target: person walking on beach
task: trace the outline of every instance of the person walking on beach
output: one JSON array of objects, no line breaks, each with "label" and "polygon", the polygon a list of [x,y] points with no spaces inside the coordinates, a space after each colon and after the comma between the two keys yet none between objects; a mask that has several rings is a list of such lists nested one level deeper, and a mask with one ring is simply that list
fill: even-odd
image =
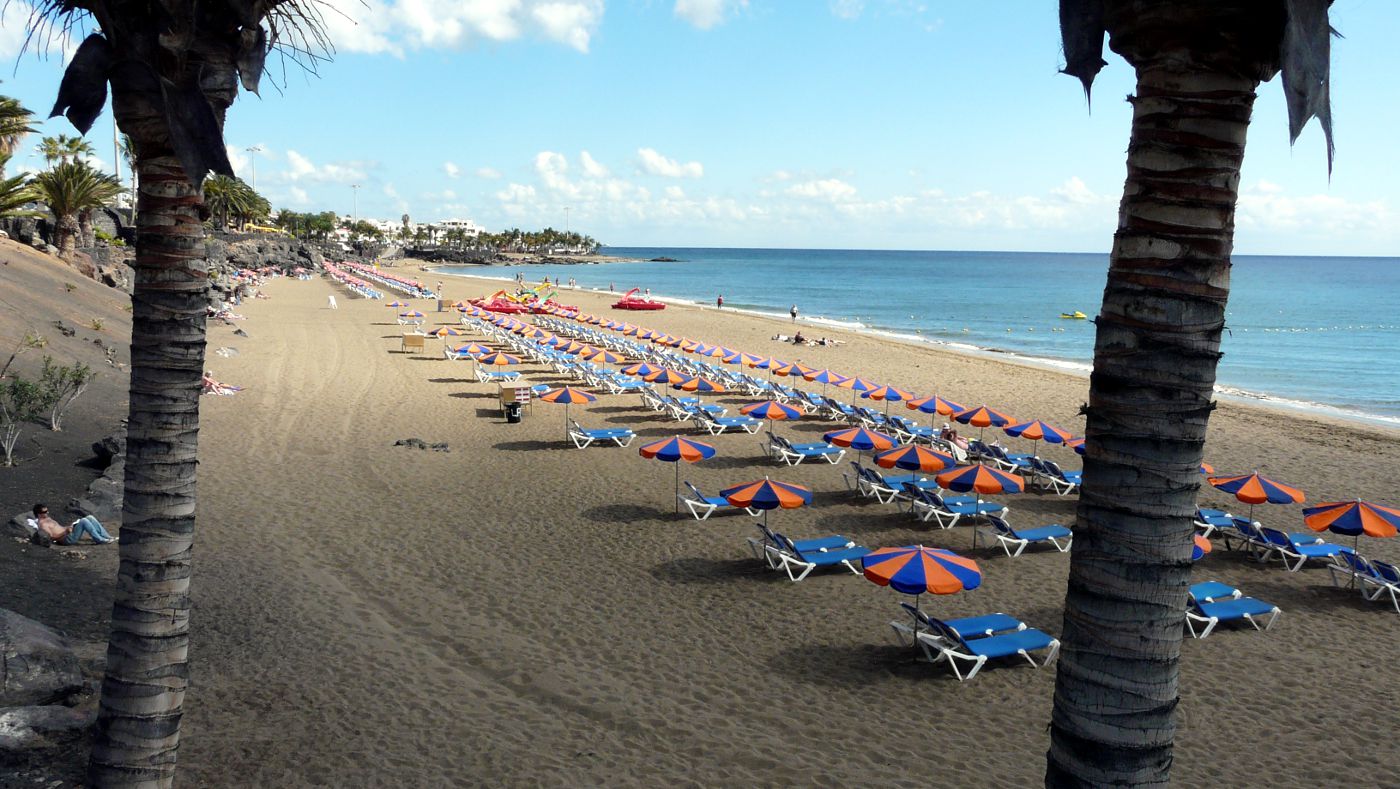
[{"label": "person walking on beach", "polygon": [[335,298],[333,294],[329,294],[328,297],[328,308],[333,309],[333,310],[338,309],[338,306]]},{"label": "person walking on beach", "polygon": [[719,294],[716,299],[717,309],[723,309],[724,298],[722,294]]},{"label": "person walking on beach", "polygon": [[793,322],[797,320],[799,312],[796,304],[793,304],[790,309],[790,315]]}]

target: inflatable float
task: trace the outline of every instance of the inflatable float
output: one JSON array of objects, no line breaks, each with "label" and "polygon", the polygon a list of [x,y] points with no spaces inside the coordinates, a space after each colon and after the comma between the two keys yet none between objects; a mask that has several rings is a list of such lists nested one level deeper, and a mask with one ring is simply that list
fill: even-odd
[{"label": "inflatable float", "polygon": [[629,291],[618,301],[611,305],[615,309],[646,311],[664,309],[666,305],[661,302],[648,299],[637,296],[639,288],[634,288]]},{"label": "inflatable float", "polygon": [[522,303],[512,299],[502,290],[497,292],[489,297],[470,300],[470,303],[478,307],[495,313],[514,314],[529,312],[529,307]]}]

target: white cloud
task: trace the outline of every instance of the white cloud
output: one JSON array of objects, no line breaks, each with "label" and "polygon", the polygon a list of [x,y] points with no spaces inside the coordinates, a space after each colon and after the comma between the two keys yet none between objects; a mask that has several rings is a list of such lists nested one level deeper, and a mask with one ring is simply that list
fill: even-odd
[{"label": "white cloud", "polygon": [[454,179],[459,177],[461,173],[460,167],[452,161],[445,161],[442,166],[443,170],[448,177]]},{"label": "white cloud", "polygon": [[289,188],[289,202],[294,205],[301,206],[309,205],[311,201],[307,192],[303,189],[299,187],[294,186]]},{"label": "white cloud", "polygon": [[365,165],[359,162],[331,163],[318,166],[305,156],[294,150],[289,149],[287,153],[288,169],[281,174],[283,178],[294,182],[331,183],[347,184],[366,179]]},{"label": "white cloud", "polygon": [[504,189],[496,193],[496,197],[503,202],[518,202],[535,199],[537,193],[533,186],[511,183]]},{"label": "white cloud", "polygon": [[604,0],[322,0],[328,7],[323,13],[329,36],[338,50],[373,54],[386,53],[401,57],[409,50],[440,48],[460,48],[477,41],[510,42],[529,36],[564,44],[584,54],[588,51],[592,36],[602,22]]},{"label": "white cloud", "polygon": [[694,161],[682,164],[676,160],[668,158],[651,148],[642,148],[637,151],[643,170],[648,173],[667,177],[680,178],[688,177],[699,178],[703,176],[703,167],[701,163]]},{"label": "white cloud", "polygon": [[747,7],[749,0],[676,0],[674,7],[674,15],[702,30],[708,30],[724,22],[729,15]]},{"label": "white cloud", "polygon": [[785,190],[787,194],[799,197],[833,201],[846,200],[855,196],[857,190],[849,184],[839,179],[832,178],[828,179],[815,180],[794,184]]},{"label": "white cloud", "polygon": [[604,166],[599,163],[586,150],[581,152],[580,158],[581,164],[586,175],[595,178],[605,177],[609,174],[609,170]]},{"label": "white cloud", "polygon": [[[12,0],[0,6],[0,60],[14,61],[21,53],[28,38],[28,23],[34,13],[33,5],[22,0]],[[63,64],[67,64],[80,41],[60,25],[48,26],[46,38],[36,37],[28,42],[28,53],[48,56],[59,55]]]},{"label": "white cloud", "polygon": [[496,180],[501,178],[502,174],[498,171],[489,167],[482,167],[475,170],[475,175],[479,178],[489,180]]},{"label": "white cloud", "polygon": [[1242,232],[1266,231],[1270,234],[1291,234],[1322,238],[1353,237],[1360,236],[1393,240],[1400,236],[1400,214],[1384,201],[1356,202],[1326,194],[1289,196],[1281,186],[1264,180],[1240,192],[1235,221]]},{"label": "white cloud", "polygon": [[1094,193],[1079,176],[1073,176],[1061,186],[1051,190],[1051,194],[1071,203],[1084,204],[1102,203],[1106,200],[1113,201],[1117,198],[1107,198]]},{"label": "white cloud", "polygon": [[850,20],[856,19],[863,13],[865,6],[864,0],[830,0],[829,6],[832,14],[839,18]]}]

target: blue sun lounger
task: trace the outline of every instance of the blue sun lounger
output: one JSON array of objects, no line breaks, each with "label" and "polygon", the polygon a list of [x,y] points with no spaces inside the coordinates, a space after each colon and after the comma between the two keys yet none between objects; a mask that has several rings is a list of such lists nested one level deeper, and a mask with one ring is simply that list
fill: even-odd
[{"label": "blue sun lounger", "polygon": [[1049,544],[1062,553],[1069,551],[1072,544],[1073,534],[1069,528],[1059,524],[1055,524],[1020,530],[1015,529],[1001,516],[987,514],[984,523],[974,527],[974,549],[980,533],[997,540],[1009,557],[1017,557],[1031,544]]},{"label": "blue sun lounger", "polygon": [[[975,637],[968,637],[947,623],[930,617],[928,621],[935,626],[933,632],[917,634],[918,642],[931,662],[947,660],[959,681],[969,680],[976,676],[989,660],[1017,656],[1024,658],[1034,667],[1042,667],[1052,661],[1058,653],[1060,642],[1048,634],[1035,628],[1027,628],[1005,633]],[[1032,653],[1048,650],[1043,660],[1038,663]],[[961,663],[972,664],[965,676]]]},{"label": "blue sun lounger", "polygon": [[915,482],[905,482],[903,487],[910,501],[910,512],[924,522],[935,520],[941,528],[952,528],[962,517],[979,518],[1005,514],[1008,510],[1004,505],[973,500],[962,500],[954,501],[943,497],[929,488]]},{"label": "blue sun lounger", "polygon": [[1259,527],[1258,532],[1264,541],[1261,547],[1264,553],[1261,559],[1265,560],[1276,554],[1290,572],[1295,572],[1302,568],[1308,559],[1332,559],[1339,554],[1352,551],[1349,547],[1329,543],[1314,535],[1289,535],[1279,530],[1268,527]]},{"label": "blue sun lounger", "polygon": [[584,429],[578,423],[570,420],[569,437],[578,449],[584,448],[592,444],[596,441],[611,441],[622,448],[628,446],[635,437],[635,433],[629,428],[599,429]]},{"label": "blue sun lounger", "polygon": [[785,571],[792,582],[802,581],[811,571],[819,567],[843,566],[856,575],[861,575],[862,570],[857,561],[872,552],[869,548],[853,545],[844,548],[826,549],[803,549],[798,544],[779,533],[774,533],[774,538],[784,547],[764,546],[771,566]]},{"label": "blue sun lounger", "polygon": [[[688,481],[684,481],[687,492],[678,494],[679,501],[686,506],[697,520],[704,521],[712,514],[718,510],[739,510],[722,497],[705,495],[694,485]],[[750,515],[755,516],[759,515],[761,511],[750,508],[743,508]]]},{"label": "blue sun lounger", "polygon": [[1244,620],[1260,631],[1267,631],[1282,612],[1277,606],[1251,597],[1245,597],[1238,589],[1219,582],[1206,582],[1193,585],[1190,589],[1185,621],[1188,629],[1193,638],[1203,639],[1209,636],[1217,626],[1223,622]]},{"label": "blue sun lounger", "polygon": [[[944,625],[952,628],[965,638],[974,638],[1022,630],[1028,627],[1024,622],[1012,616],[999,612],[993,614],[956,619],[942,620]],[[896,641],[903,646],[911,646],[915,644],[918,633],[935,633],[936,627],[928,613],[906,602],[901,602],[900,606],[910,615],[910,620],[892,620],[889,624],[895,635]]]},{"label": "blue sun lounger", "polygon": [[768,445],[763,445],[768,455],[789,465],[797,465],[808,458],[820,458],[835,466],[845,454],[845,450],[825,442],[795,444],[784,437],[768,432]]},{"label": "blue sun lounger", "polygon": [[[764,561],[772,569],[780,569],[780,564],[773,557],[769,551],[784,551],[786,547],[782,537],[769,529],[760,520],[756,524],[762,536],[746,538],[755,557]],[[854,541],[842,535],[830,535],[830,536],[791,541],[799,551],[808,552],[830,551],[857,547]]]}]

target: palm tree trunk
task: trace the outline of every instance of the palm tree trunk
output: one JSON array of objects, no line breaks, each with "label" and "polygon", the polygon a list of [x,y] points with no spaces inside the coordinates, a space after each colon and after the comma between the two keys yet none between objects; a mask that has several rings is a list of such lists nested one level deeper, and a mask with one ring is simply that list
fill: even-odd
[{"label": "palm tree trunk", "polygon": [[80,231],[79,221],[75,215],[63,215],[55,217],[54,234],[54,246],[58,248],[58,256],[66,261],[72,261],[75,256],[78,236]]},{"label": "palm tree trunk", "polygon": [[184,693],[188,683],[187,663],[190,563],[195,518],[196,460],[208,282],[204,254],[200,188],[193,186],[162,136],[141,135],[140,123],[123,123],[138,141],[140,182],[131,349],[130,407],[118,581],[96,737],[89,767],[89,782],[94,785],[170,786],[174,774]]},{"label": "palm tree trunk", "polygon": [[1086,457],[1069,578],[1045,783],[1049,786],[1129,785],[1166,786],[1171,765],[1180,650],[1191,566],[1192,522],[1226,305],[1238,184],[1257,77],[1231,75],[1227,69],[1186,72],[1165,59],[1139,66],[1128,170],[1097,334],[1086,427]]},{"label": "palm tree trunk", "polygon": [[89,249],[95,246],[95,228],[92,218],[92,208],[79,213],[78,218],[78,246]]}]

